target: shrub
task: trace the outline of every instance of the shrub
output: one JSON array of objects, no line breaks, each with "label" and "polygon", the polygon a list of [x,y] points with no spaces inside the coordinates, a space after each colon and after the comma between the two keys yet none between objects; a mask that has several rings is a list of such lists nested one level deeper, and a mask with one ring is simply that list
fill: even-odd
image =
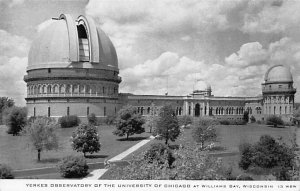
[{"label": "shrub", "polygon": [[10,167],[4,164],[0,164],[0,179],[12,179],[14,178],[14,174],[13,176],[12,171]]},{"label": "shrub", "polygon": [[71,140],[73,149],[77,151],[78,152],[83,152],[83,153],[85,157],[87,152],[88,153],[92,154],[92,153],[100,151],[100,147],[101,147],[99,140],[100,139],[96,128],[91,124],[80,124],[76,130],[72,135],[72,139]]},{"label": "shrub", "polygon": [[236,180],[254,180],[252,177],[246,174],[242,174],[238,176],[237,176]]},{"label": "shrub", "polygon": [[288,178],[287,171],[293,167],[294,163],[295,154],[293,148],[290,148],[284,144],[279,143],[272,137],[268,135],[264,135],[260,138],[259,142],[253,145],[247,144],[240,146],[241,154],[242,154],[240,163],[239,161],[239,166],[245,170],[252,168],[252,169],[257,167],[266,169],[271,170],[277,169],[275,176],[281,179]]},{"label": "shrub", "polygon": [[211,157],[205,152],[200,152],[198,148],[193,145],[185,145],[184,149],[181,146],[178,150],[174,150],[173,157],[174,155],[175,161],[171,167],[167,164],[160,164],[156,161],[149,163],[143,156],[139,156],[132,160],[128,166],[114,166],[101,178],[106,179],[114,179],[137,180],[225,180],[226,178],[222,171],[222,167],[221,160]]},{"label": "shrub", "polygon": [[144,159],[151,163],[152,163],[155,161],[156,161],[160,164],[164,164],[167,160],[169,166],[171,166],[175,159],[172,154],[172,153],[169,148],[167,148],[164,144],[160,143],[155,143],[157,144],[152,144],[150,148],[146,151],[144,155]]},{"label": "shrub", "polygon": [[98,123],[96,115],[94,113],[90,113],[92,114],[89,114],[87,118],[88,118],[88,123],[93,125],[97,125]]},{"label": "shrub", "polygon": [[69,156],[64,158],[63,158],[58,167],[62,177],[69,178],[80,178],[85,176],[88,174],[88,170],[89,168],[87,164],[85,159],[82,157]]},{"label": "shrub", "polygon": [[105,122],[107,125],[111,125],[115,124],[116,120],[116,116],[107,116],[105,120]]},{"label": "shrub", "polygon": [[221,119],[220,121],[219,119],[219,123],[222,125],[230,125],[230,124],[229,120],[224,119]]},{"label": "shrub", "polygon": [[75,115],[71,115],[69,116],[65,116],[61,117],[58,119],[58,123],[60,124],[62,128],[68,128],[78,126],[80,122],[80,119]]},{"label": "shrub", "polygon": [[251,123],[257,122],[256,121],[256,120],[254,116],[251,116],[250,119]]},{"label": "shrub", "polygon": [[11,107],[4,111],[5,115],[4,114],[5,120],[5,122],[8,127],[8,131],[6,132],[9,134],[18,135],[26,124],[27,122],[27,112],[26,108],[18,107]]},{"label": "shrub", "polygon": [[252,158],[250,157],[253,157],[253,151],[254,153],[252,145],[248,143],[244,143],[240,145],[239,148],[241,154],[241,158],[239,163],[239,167],[240,167],[245,170],[249,168],[252,163]]},{"label": "shrub", "polygon": [[285,123],[283,121],[280,117],[273,115],[267,118],[267,125],[274,125],[272,126],[277,127],[278,125],[282,125]]}]

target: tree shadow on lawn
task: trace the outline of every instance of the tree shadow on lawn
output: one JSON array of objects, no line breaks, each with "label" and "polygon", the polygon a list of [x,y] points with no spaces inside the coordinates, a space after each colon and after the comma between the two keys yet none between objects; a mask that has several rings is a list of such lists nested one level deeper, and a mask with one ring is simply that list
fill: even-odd
[{"label": "tree shadow on lawn", "polygon": [[126,138],[122,138],[116,140],[118,141],[138,141],[147,139],[149,137],[129,137],[128,139]]},{"label": "tree shadow on lawn", "polygon": [[91,159],[102,158],[106,158],[110,155],[100,155],[97,154],[93,155],[88,155],[85,157]]},{"label": "tree shadow on lawn", "polygon": [[56,163],[60,161],[62,159],[60,158],[45,158],[47,159],[42,159],[39,161],[36,162],[38,163]]}]

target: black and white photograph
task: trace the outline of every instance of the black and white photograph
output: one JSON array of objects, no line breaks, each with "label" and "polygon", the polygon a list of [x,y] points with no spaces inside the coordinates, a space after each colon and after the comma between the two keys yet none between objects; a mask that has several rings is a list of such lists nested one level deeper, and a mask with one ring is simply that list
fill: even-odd
[{"label": "black and white photograph", "polygon": [[246,190],[274,190],[300,191],[300,26],[300,0],[0,0],[0,179],[9,179],[0,181],[0,191],[15,190],[120,190]]}]

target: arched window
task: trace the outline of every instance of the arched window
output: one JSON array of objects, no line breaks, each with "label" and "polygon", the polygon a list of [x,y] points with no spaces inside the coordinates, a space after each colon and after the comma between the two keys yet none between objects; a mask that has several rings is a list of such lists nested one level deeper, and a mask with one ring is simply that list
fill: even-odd
[{"label": "arched window", "polygon": [[50,94],[52,93],[52,89],[51,85],[48,85],[47,88],[47,93]]},{"label": "arched window", "polygon": [[179,111],[179,115],[182,115],[182,108],[180,106]]},{"label": "arched window", "polygon": [[53,88],[53,93],[56,94],[58,93],[58,85],[54,85]]},{"label": "arched window", "polygon": [[287,114],[287,106],[285,106],[285,114]]},{"label": "arched window", "polygon": [[276,113],[276,106],[274,106],[274,116]]},{"label": "arched window", "polygon": [[281,116],[282,112],[282,107],[280,105],[279,109],[279,113]]},{"label": "arched window", "polygon": [[149,116],[150,112],[150,107],[148,107],[147,109],[147,113]]},{"label": "arched window", "polygon": [[71,85],[67,84],[65,89],[65,93],[69,94],[70,92],[71,94]]}]

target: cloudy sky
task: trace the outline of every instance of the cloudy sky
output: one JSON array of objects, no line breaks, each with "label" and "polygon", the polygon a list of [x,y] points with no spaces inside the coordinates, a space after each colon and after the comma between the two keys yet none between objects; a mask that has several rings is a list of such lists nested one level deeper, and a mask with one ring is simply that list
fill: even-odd
[{"label": "cloudy sky", "polygon": [[[49,0],[0,0],[0,96],[12,97],[18,105],[25,105],[26,85],[23,81],[23,77],[26,72],[27,58],[31,43],[39,30],[48,24],[50,18],[57,17],[62,13],[70,13],[74,18],[82,14],[93,17],[98,25],[106,32],[115,45],[119,60],[120,75],[123,80],[120,86],[120,91],[138,94],[163,94],[167,92],[171,95],[187,95],[197,88],[205,87],[205,82],[211,84],[214,96],[255,96],[261,94],[261,85],[267,68],[276,64],[284,64],[290,67],[293,75],[296,88],[300,90],[300,1],[293,0],[264,0],[216,0],[95,0],[67,0],[63,1]],[[296,93],[296,101],[300,102],[300,93]]]}]

